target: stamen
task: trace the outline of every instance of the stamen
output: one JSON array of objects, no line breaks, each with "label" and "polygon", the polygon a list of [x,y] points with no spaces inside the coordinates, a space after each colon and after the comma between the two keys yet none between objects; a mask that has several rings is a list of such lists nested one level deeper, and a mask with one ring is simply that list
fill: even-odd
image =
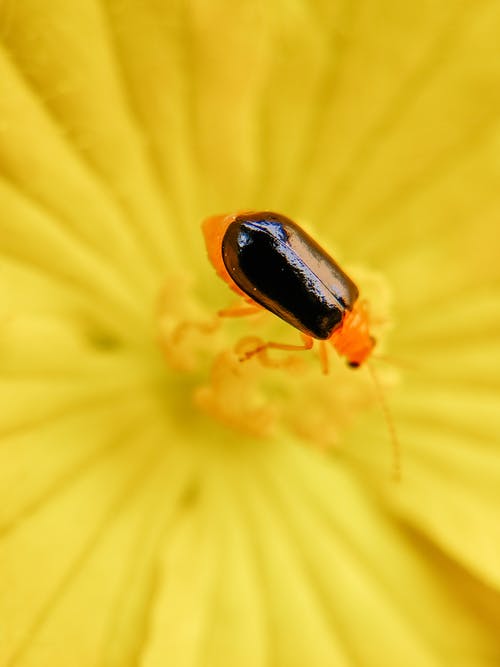
[{"label": "stamen", "polygon": [[[195,297],[190,285],[170,279],[162,295],[158,327],[161,348],[170,368],[193,374],[193,379],[202,378],[200,383],[192,389],[195,406],[227,427],[256,438],[267,438],[277,432],[288,432],[305,443],[323,450],[335,448],[342,442],[343,434],[374,401],[373,385],[389,429],[393,450],[393,475],[396,480],[402,478],[399,445],[392,418],[378,377],[369,364],[369,375],[346,367],[346,358],[338,355],[327,341],[314,341],[314,347],[318,346],[318,354],[309,353],[313,340],[307,337],[293,345],[296,333],[269,312],[253,308],[243,300],[211,316]],[[387,308],[380,306],[377,296],[385,293],[383,280],[367,272],[357,272],[355,276],[362,293],[370,292],[370,309],[380,321],[388,322]],[[383,348],[384,326],[379,325],[374,332],[377,338],[377,350]],[[383,368],[384,385],[391,380]]]},{"label": "stamen", "polygon": [[261,437],[269,436],[276,420],[276,408],[269,406],[258,390],[255,369],[252,364],[241,364],[231,352],[224,352],[215,358],[211,370],[209,383],[197,389],[194,395],[195,404],[202,410],[227,426],[250,435]]},{"label": "stamen", "polygon": [[200,352],[213,348],[213,342],[209,339],[220,328],[221,319],[206,313],[194,300],[192,287],[189,280],[184,275],[177,275],[166,281],[159,295],[157,306],[157,323],[156,338],[161,351],[168,365],[178,371],[191,372],[195,370],[200,362]]}]

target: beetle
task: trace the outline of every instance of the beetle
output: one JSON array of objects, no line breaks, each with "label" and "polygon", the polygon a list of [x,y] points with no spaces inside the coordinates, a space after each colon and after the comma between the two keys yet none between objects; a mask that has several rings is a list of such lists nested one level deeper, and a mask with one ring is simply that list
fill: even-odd
[{"label": "beetle", "polygon": [[[268,348],[288,350],[304,350],[312,348],[314,339],[330,342],[341,356],[345,357],[349,366],[356,368],[363,364],[371,354],[376,342],[369,329],[369,316],[365,303],[360,300],[357,286],[326,251],[296,223],[284,215],[268,211],[250,211],[210,217],[203,222],[202,228],[209,258],[217,273],[233,291],[246,300],[247,307],[231,308],[218,312],[223,316],[246,315],[263,308],[273,313],[302,333],[303,345],[289,345],[272,342],[265,343],[246,353],[244,359]],[[326,351],[321,346],[323,369],[327,372]]]}]

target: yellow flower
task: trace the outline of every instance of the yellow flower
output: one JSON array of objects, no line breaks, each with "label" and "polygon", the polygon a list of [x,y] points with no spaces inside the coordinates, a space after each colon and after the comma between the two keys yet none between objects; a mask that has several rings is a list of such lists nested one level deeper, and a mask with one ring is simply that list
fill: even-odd
[{"label": "yellow flower", "polygon": [[[302,2],[161,2],[157,0],[5,0],[0,6],[0,287],[2,413],[0,419],[0,660],[2,666],[191,667],[492,666],[500,663],[500,410],[499,231],[500,201],[500,10],[498,3]],[[296,335],[264,315],[261,321],[222,322],[211,332],[215,311],[228,305],[232,297],[206,260],[199,224],[205,216],[245,208],[277,210],[301,221],[366,285],[375,309],[390,316],[392,327],[383,344],[393,364],[377,365],[402,448],[403,482],[391,484],[387,428],[366,373],[337,365],[322,379],[315,354],[273,357],[279,369],[235,362],[231,351],[241,336]]]}]

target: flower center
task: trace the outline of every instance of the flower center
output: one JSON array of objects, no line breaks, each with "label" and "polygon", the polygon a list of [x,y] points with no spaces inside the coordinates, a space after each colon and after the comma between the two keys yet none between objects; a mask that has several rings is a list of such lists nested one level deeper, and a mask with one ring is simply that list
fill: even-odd
[{"label": "flower center", "polygon": [[[198,381],[193,392],[194,404],[203,412],[227,427],[249,435],[267,437],[285,431],[321,448],[333,447],[339,443],[342,433],[360,413],[378,402],[377,392],[367,368],[351,369],[331,345],[321,347],[318,342],[309,350],[298,351],[267,349],[249,356],[247,350],[255,350],[266,341],[275,341],[292,346],[301,344],[300,333],[265,310],[250,311],[243,303],[238,317],[222,317],[209,312],[196,301],[188,281],[176,279],[163,288],[159,306],[159,342],[167,363],[173,370],[193,374]],[[377,340],[377,352],[383,348],[385,335],[389,324],[389,291],[385,280],[378,274],[353,267],[348,272],[354,276],[369,310],[370,328]],[[387,368],[381,366],[378,375],[383,386],[388,384]],[[328,355],[328,375],[322,373],[324,349]]]}]

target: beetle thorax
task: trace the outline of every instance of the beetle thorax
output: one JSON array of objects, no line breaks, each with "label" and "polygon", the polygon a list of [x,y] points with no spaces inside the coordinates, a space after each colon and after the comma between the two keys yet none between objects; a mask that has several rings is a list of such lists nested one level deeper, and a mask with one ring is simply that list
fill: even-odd
[{"label": "beetle thorax", "polygon": [[340,326],[334,331],[329,339],[339,354],[347,358],[349,364],[353,366],[359,366],[369,357],[375,344],[375,339],[371,336],[369,328],[369,316],[365,304],[361,301],[357,301],[351,311],[347,310]]}]

